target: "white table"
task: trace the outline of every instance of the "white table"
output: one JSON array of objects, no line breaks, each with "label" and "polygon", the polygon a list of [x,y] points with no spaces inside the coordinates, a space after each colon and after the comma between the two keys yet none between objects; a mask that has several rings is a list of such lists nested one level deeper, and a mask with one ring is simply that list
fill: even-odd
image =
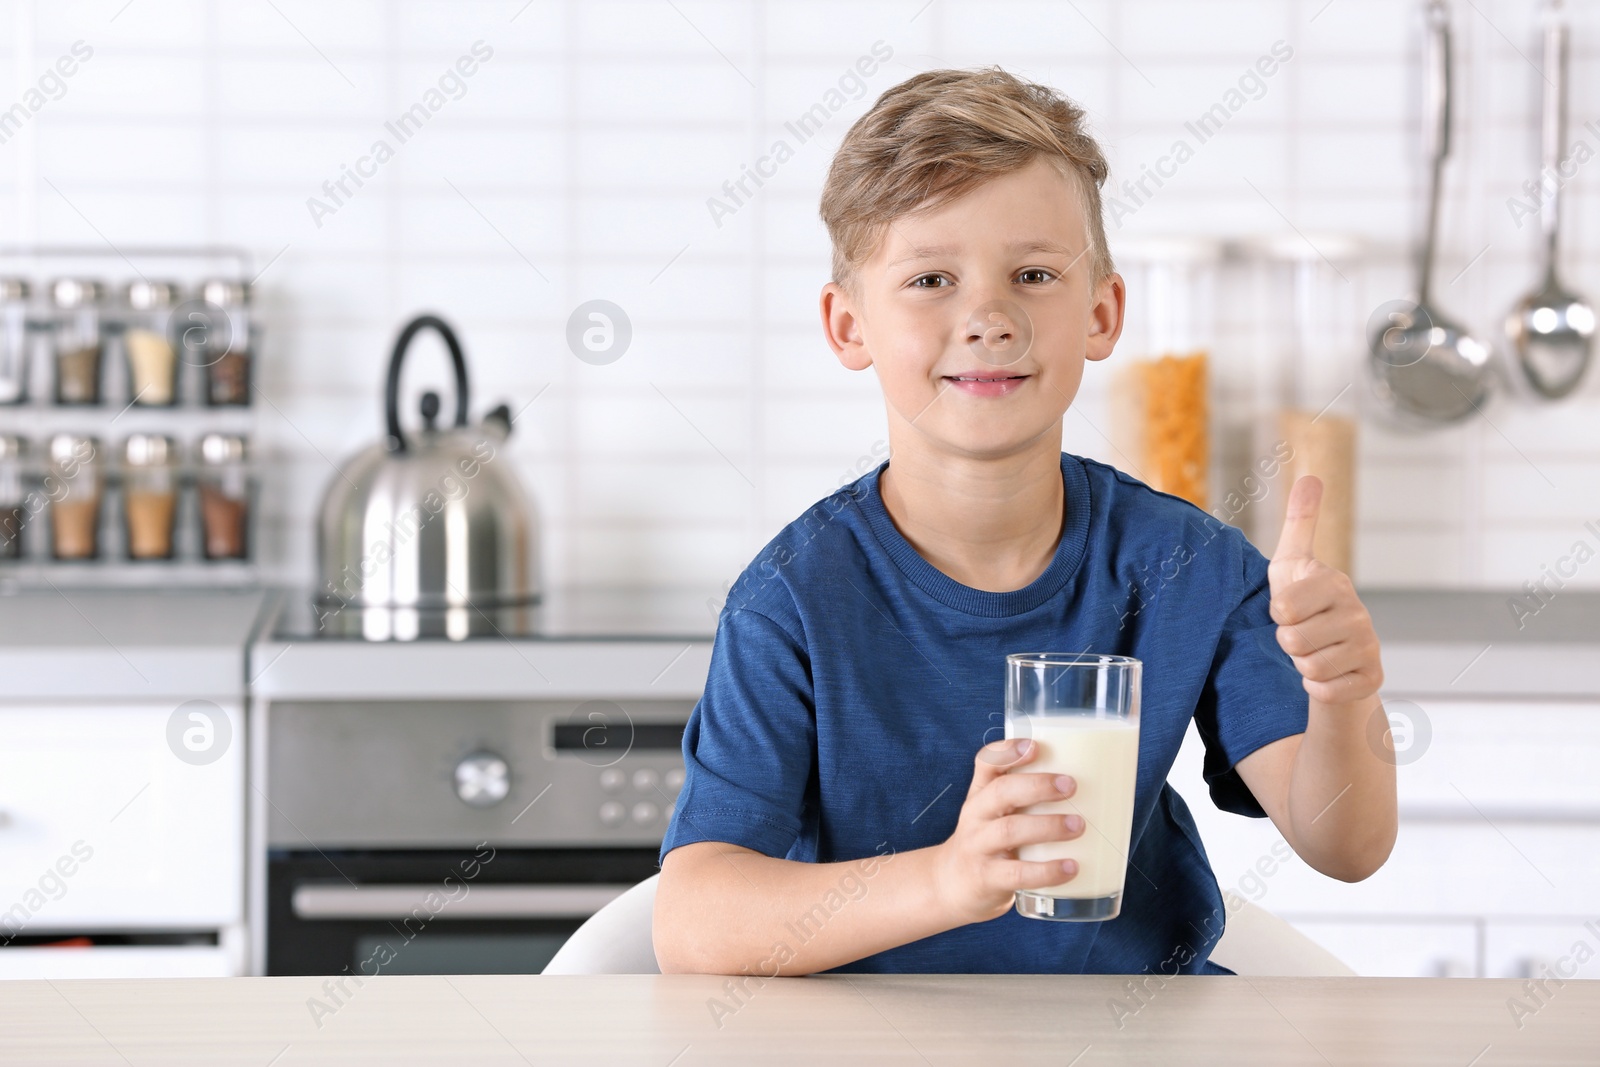
[{"label": "white table", "polygon": [[[698,1064],[862,1063],[1093,1066],[1098,1064],[1341,1065],[1447,1065],[1453,1067],[1600,1062],[1600,982],[1568,981],[1517,1026],[1506,1001],[1524,996],[1521,982],[1459,979],[1288,979],[1193,977],[1151,983],[1143,1007],[1127,993],[1125,976],[822,976],[772,980],[736,1001],[720,976],[567,976],[379,977],[334,1001],[319,978],[0,982],[0,1062],[33,1064],[234,1064],[271,1067],[332,1063],[589,1064],[688,1067]],[[1120,1028],[1111,1007],[1114,998],[1125,1003]],[[312,997],[333,1010],[313,1018]]]}]

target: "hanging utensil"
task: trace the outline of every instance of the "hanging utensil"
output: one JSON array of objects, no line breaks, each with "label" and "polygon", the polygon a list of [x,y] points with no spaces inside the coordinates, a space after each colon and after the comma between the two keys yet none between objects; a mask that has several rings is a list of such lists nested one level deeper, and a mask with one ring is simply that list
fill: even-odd
[{"label": "hanging utensil", "polygon": [[1432,0],[1428,6],[1427,117],[1424,128],[1431,171],[1424,239],[1418,261],[1417,300],[1413,303],[1393,308],[1375,325],[1369,338],[1370,364],[1377,393],[1399,411],[1428,421],[1453,422],[1473,412],[1488,398],[1489,350],[1455,322],[1443,315],[1432,302],[1431,280],[1438,225],[1443,166],[1449,152],[1451,116],[1451,42],[1448,13],[1444,0]]},{"label": "hanging utensil", "polygon": [[1558,172],[1566,153],[1567,83],[1567,21],[1562,0],[1551,0],[1545,7],[1544,65],[1545,76],[1542,119],[1541,221],[1545,247],[1544,272],[1539,288],[1525,296],[1513,309],[1506,320],[1506,330],[1525,378],[1540,395],[1554,400],[1574,391],[1589,364],[1595,325],[1595,311],[1591,304],[1562,286],[1557,278],[1557,256],[1562,175]]}]

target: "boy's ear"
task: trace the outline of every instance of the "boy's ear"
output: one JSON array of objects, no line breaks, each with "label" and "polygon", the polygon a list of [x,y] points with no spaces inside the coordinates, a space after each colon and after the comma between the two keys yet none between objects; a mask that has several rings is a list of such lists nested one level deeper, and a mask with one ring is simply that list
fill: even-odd
[{"label": "boy's ear", "polygon": [[865,346],[865,340],[854,298],[840,285],[831,281],[823,287],[820,298],[820,310],[825,338],[843,366],[852,370],[864,370],[872,364],[872,358]]},{"label": "boy's ear", "polygon": [[1123,327],[1125,307],[1125,283],[1119,274],[1113,272],[1096,287],[1090,310],[1085,355],[1088,360],[1103,360],[1110,355]]}]

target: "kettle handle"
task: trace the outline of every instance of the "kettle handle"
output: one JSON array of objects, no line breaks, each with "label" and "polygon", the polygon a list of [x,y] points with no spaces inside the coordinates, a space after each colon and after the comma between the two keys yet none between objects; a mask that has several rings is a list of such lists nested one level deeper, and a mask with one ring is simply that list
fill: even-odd
[{"label": "kettle handle", "polygon": [[431,314],[424,314],[413,319],[404,327],[396,340],[388,368],[385,395],[388,447],[391,452],[403,453],[409,448],[400,423],[398,407],[400,378],[404,356],[414,336],[423,328],[432,328],[441,335],[449,351],[455,373],[456,395],[455,427],[466,427],[468,420],[469,390],[467,372],[462,348],[452,328],[440,318]]}]

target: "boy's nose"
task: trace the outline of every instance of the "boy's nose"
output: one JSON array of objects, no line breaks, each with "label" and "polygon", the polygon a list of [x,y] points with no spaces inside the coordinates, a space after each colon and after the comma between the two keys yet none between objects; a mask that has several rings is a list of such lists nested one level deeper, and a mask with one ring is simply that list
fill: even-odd
[{"label": "boy's nose", "polygon": [[988,365],[1000,367],[1012,365],[1026,355],[1032,339],[1032,325],[1025,311],[1013,302],[1005,300],[988,301],[974,309],[966,323],[966,344],[976,357]]},{"label": "boy's nose", "polygon": [[992,312],[984,324],[969,324],[970,333],[968,343],[981,343],[991,348],[1005,345],[1015,339],[1014,325],[1005,316]]}]

